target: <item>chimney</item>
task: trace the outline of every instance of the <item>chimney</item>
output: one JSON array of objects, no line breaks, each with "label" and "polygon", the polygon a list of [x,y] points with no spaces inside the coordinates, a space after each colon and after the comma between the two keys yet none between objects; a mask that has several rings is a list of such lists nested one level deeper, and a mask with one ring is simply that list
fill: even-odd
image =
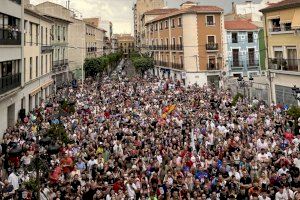
[{"label": "chimney", "polygon": [[188,1],[183,3],[180,5],[181,10],[182,9],[188,8],[192,6],[197,6],[197,3],[196,2]]}]

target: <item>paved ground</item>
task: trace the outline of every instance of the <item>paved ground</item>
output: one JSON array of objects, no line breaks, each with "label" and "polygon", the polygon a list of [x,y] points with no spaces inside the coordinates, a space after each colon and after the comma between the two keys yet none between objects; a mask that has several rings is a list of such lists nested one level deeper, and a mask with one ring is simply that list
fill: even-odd
[{"label": "paved ground", "polygon": [[129,60],[128,59],[125,63],[125,67],[124,69],[127,74],[128,77],[133,77],[137,75],[137,74],[133,65],[132,66],[132,62]]}]

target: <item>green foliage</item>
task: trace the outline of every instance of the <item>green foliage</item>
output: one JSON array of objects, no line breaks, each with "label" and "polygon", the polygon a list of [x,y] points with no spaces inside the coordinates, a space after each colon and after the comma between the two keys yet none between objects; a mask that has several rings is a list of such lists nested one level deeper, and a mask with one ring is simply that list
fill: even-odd
[{"label": "green foliage", "polygon": [[74,114],[75,110],[75,106],[74,105],[70,105],[68,101],[66,100],[64,100],[61,105],[60,107],[62,111],[63,111],[70,114]]},{"label": "green foliage", "polygon": [[37,185],[38,185],[36,180],[35,179],[31,179],[28,181],[26,181],[22,183],[24,187],[28,190],[33,191],[37,191]]},{"label": "green foliage", "polygon": [[241,93],[237,93],[233,98],[232,105],[235,106],[239,99],[239,98],[243,98],[243,95]]},{"label": "green foliage", "polygon": [[300,116],[300,107],[294,105],[292,106],[288,109],[287,114],[293,117],[294,119],[298,119]]},{"label": "green foliage", "polygon": [[139,58],[142,56],[137,52],[132,52],[130,55],[131,60],[132,59]]},{"label": "green foliage", "polygon": [[108,70],[109,66],[115,67],[122,57],[122,53],[120,52],[116,52],[118,53],[112,53],[108,55],[96,58],[91,58],[85,59],[84,65],[84,69],[87,76],[96,77],[98,73],[99,74],[102,74],[103,72]]},{"label": "green foliage", "polygon": [[60,141],[65,144],[66,144],[70,143],[70,139],[68,138],[67,134],[63,125],[59,124],[53,124],[47,132],[47,136],[48,136],[54,141]]},{"label": "green foliage", "polygon": [[142,75],[148,70],[153,68],[154,66],[154,62],[153,58],[147,57],[136,57],[131,59],[134,66],[136,70],[141,72],[142,74]]}]

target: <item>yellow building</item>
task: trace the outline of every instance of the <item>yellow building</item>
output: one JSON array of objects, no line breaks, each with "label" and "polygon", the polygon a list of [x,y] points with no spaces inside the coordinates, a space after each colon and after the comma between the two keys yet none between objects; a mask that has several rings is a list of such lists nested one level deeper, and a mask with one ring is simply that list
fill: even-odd
[{"label": "yellow building", "polygon": [[267,57],[267,66],[269,70],[269,74],[271,87],[271,98],[277,103],[292,104],[296,104],[298,103],[292,94],[291,88],[295,85],[300,86],[300,0],[286,0],[273,4],[261,10],[264,15],[264,22]]},{"label": "yellow building", "polygon": [[131,54],[130,53],[134,52],[135,48],[134,41],[134,37],[129,34],[116,34],[115,37],[117,38],[119,50],[123,52],[124,57],[127,57]]}]

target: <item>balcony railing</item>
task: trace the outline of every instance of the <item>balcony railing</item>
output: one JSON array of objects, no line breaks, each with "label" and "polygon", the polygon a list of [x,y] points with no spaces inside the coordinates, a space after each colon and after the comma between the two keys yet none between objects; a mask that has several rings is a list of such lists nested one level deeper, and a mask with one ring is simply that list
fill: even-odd
[{"label": "balcony railing", "polygon": [[218,43],[208,43],[210,44],[206,44],[206,50],[218,50]]},{"label": "balcony railing", "polygon": [[269,69],[279,70],[286,71],[291,71],[300,72],[299,68],[300,64],[300,59],[290,59],[274,58],[270,58],[269,61]]},{"label": "balcony railing", "polygon": [[250,67],[259,67],[260,64],[258,60],[248,60],[247,62],[247,66]]},{"label": "balcony railing", "polygon": [[53,51],[53,47],[51,46],[41,46],[41,52],[42,54],[47,53],[51,53]]},{"label": "balcony railing", "polygon": [[0,94],[4,94],[4,93],[16,88],[20,86],[21,86],[21,73],[18,73],[16,74],[3,77],[0,77]]},{"label": "balcony railing", "polygon": [[0,45],[21,45],[21,33],[22,32],[13,30],[5,29],[0,28]]},{"label": "balcony railing", "polygon": [[183,64],[181,63],[171,63],[172,68],[177,69],[183,69]]},{"label": "balcony railing", "polygon": [[183,46],[180,44],[176,45],[171,45],[171,50],[177,50],[179,51],[183,50]]},{"label": "balcony railing", "polygon": [[208,63],[207,66],[207,70],[220,70],[219,65],[218,63]]},{"label": "balcony railing", "polygon": [[87,52],[96,52],[97,51],[97,47],[88,47],[87,50]]},{"label": "balcony railing", "polygon": [[68,59],[65,59],[61,60],[53,61],[53,67],[64,66],[64,65],[68,65]]},{"label": "balcony railing", "polygon": [[231,68],[243,68],[243,66],[242,62],[237,60],[236,62],[235,60],[231,62]]},{"label": "balcony railing", "polygon": [[292,31],[292,27],[290,26],[284,26],[282,27],[274,27],[269,29],[269,32],[274,32],[272,33],[277,32],[281,32]]}]

